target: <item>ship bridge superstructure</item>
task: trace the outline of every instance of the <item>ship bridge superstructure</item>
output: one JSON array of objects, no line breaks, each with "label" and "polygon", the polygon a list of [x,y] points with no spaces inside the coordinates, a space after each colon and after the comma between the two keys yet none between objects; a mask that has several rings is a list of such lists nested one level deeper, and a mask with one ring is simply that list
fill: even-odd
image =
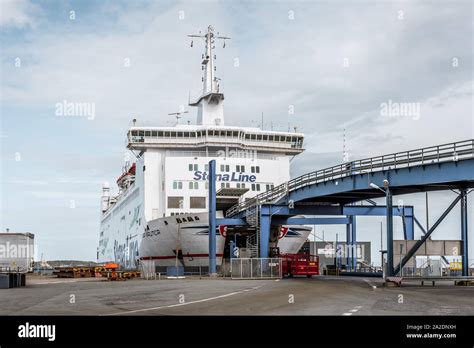
[{"label": "ship bridge superstructure", "polygon": [[266,131],[256,128],[228,127],[192,126],[179,125],[175,127],[132,127],[128,132],[128,148],[132,150],[145,150],[151,148],[159,148],[188,150],[212,150],[214,148],[224,148],[229,147],[244,150],[261,152],[266,153],[278,153],[284,155],[296,155],[304,151],[303,142],[305,136],[301,133],[284,132],[274,131]]}]

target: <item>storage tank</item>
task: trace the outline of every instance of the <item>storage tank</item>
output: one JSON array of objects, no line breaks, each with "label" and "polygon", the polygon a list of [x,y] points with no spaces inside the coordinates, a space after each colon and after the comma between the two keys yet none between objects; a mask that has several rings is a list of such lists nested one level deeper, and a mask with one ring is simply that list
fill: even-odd
[{"label": "storage tank", "polygon": [[0,233],[0,271],[8,271],[31,272],[33,271],[34,255],[34,234],[30,233]]}]

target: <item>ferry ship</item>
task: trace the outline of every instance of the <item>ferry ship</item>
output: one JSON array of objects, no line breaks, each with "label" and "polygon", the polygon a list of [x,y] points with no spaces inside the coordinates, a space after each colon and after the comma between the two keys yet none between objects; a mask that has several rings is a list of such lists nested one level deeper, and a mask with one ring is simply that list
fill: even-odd
[{"label": "ferry ship", "polygon": [[[125,269],[137,269],[143,260],[155,260],[156,268],[179,265],[187,268],[199,266],[208,268],[208,161],[215,159],[217,163],[218,217],[223,217],[225,208],[270,189],[290,179],[290,159],[304,151],[302,133],[274,131],[251,127],[226,126],[224,120],[224,96],[215,73],[214,61],[216,57],[214,52],[216,39],[225,41],[231,38],[219,36],[210,25],[205,33],[189,36],[194,40],[204,40],[205,50],[202,59],[203,83],[202,94],[194,100],[189,99],[189,105],[197,108],[197,121],[196,125],[179,123],[180,113],[176,113],[177,125],[170,127],[138,127],[135,119],[127,134],[127,147],[135,157],[133,163],[126,163],[124,170],[117,180],[118,194],[112,195],[110,185],[105,183],[102,190],[100,235],[97,256],[99,262],[115,262]],[[216,265],[220,265],[224,256],[228,257],[230,240],[235,239],[241,248],[240,257],[258,257],[257,238],[251,231],[240,230],[238,234],[219,225],[216,244]],[[272,235],[271,246],[276,247],[283,253],[294,253],[300,249],[311,231],[309,226],[280,226]]]}]

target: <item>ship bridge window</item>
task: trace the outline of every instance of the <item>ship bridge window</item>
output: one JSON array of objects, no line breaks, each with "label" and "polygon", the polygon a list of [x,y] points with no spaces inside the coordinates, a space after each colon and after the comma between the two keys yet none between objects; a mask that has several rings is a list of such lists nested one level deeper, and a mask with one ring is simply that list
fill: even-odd
[{"label": "ship bridge window", "polygon": [[263,135],[263,140],[266,141],[268,140],[268,135]]},{"label": "ship bridge window", "polygon": [[238,131],[233,131],[232,134],[233,137],[238,137]]},{"label": "ship bridge window", "polygon": [[206,197],[190,197],[190,208],[193,209],[205,209],[206,207]]},{"label": "ship bridge window", "polygon": [[147,137],[151,136],[151,131],[145,131],[145,136],[149,136]]},{"label": "ship bridge window", "polygon": [[164,132],[162,131],[158,131],[158,137],[163,137]]},{"label": "ship bridge window", "polygon": [[256,140],[256,134],[251,134],[251,140]]},{"label": "ship bridge window", "polygon": [[132,136],[137,136],[137,131],[136,130],[132,130],[131,133]]},{"label": "ship bridge window", "polygon": [[152,137],[157,137],[157,131],[152,131],[151,133]]},{"label": "ship bridge window", "polygon": [[181,209],[183,208],[183,197],[181,196],[169,196],[168,199],[168,208]]},{"label": "ship bridge window", "polygon": [[249,140],[250,138],[250,134],[245,134],[245,139]]},{"label": "ship bridge window", "polygon": [[274,135],[269,135],[269,141],[274,141]]},{"label": "ship bridge window", "polygon": [[227,135],[228,137],[232,137],[232,131],[227,131]]},{"label": "ship bridge window", "polygon": [[260,134],[257,135],[257,140],[262,140],[262,135]]},{"label": "ship bridge window", "polygon": [[138,132],[139,134],[137,135],[141,136],[144,136],[144,131],[140,131]]},{"label": "ship bridge window", "polygon": [[170,137],[170,132],[169,131],[165,131],[164,133],[164,137]]},{"label": "ship bridge window", "polygon": [[183,137],[183,132],[177,132],[177,137]]}]

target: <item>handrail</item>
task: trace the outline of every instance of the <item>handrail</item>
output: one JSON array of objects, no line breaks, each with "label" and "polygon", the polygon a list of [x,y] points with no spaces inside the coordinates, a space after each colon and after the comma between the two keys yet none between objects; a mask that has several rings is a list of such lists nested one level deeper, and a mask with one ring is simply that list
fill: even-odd
[{"label": "handrail", "polygon": [[240,203],[233,206],[226,211],[226,216],[232,216],[257,204],[271,202],[285,194],[307,186],[353,175],[382,171],[393,167],[397,169],[405,167],[410,167],[435,163],[445,162],[449,160],[456,161],[474,157],[474,139],[462,141],[395,153],[368,158],[345,163],[308,173],[300,176]]}]

